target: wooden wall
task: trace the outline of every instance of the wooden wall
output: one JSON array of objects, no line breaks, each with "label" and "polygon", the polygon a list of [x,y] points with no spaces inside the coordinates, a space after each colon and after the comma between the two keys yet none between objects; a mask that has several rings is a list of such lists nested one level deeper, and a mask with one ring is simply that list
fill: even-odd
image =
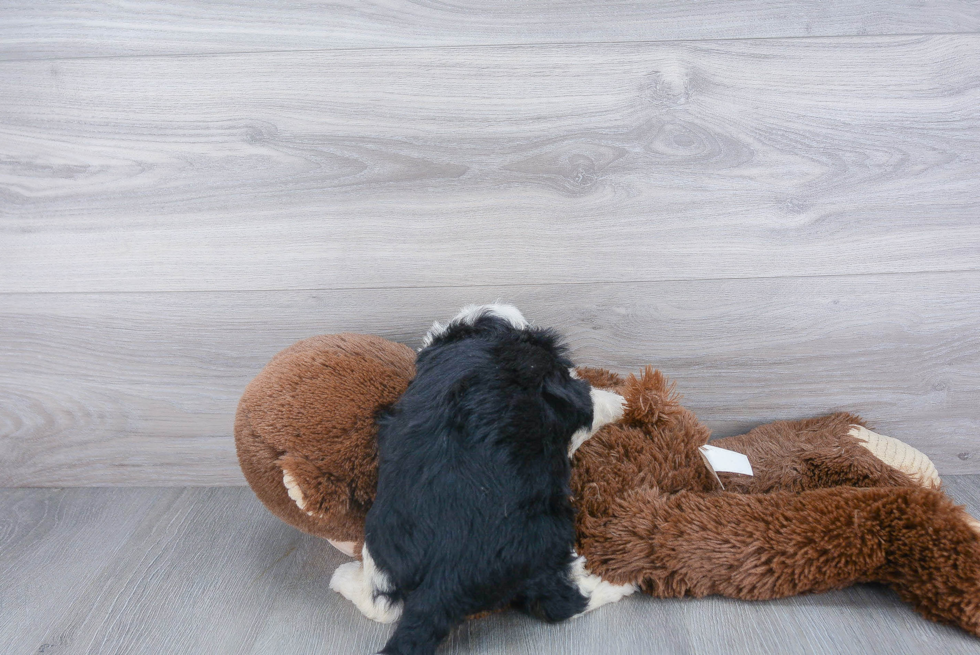
[{"label": "wooden wall", "polygon": [[943,474],[980,473],[980,8],[975,2],[764,2],[760,0],[644,3],[249,3],[154,2],[143,5],[16,1],[0,4],[0,486],[241,484],[230,431],[238,395],[273,353],[302,337],[333,331],[369,331],[416,346],[427,325],[469,302],[510,300],[536,321],[565,331],[578,361],[627,372],[652,363],[677,380],[688,404],[722,436],[768,421],[847,409],[929,454]]}]

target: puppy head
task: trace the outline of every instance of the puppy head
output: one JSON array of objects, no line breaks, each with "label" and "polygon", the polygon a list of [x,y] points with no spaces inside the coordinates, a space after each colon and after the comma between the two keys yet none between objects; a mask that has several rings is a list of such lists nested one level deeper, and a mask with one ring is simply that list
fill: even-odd
[{"label": "puppy head", "polygon": [[567,355],[567,349],[558,333],[551,329],[533,328],[515,306],[497,303],[486,305],[468,305],[446,324],[436,322],[425,336],[418,360],[420,367],[442,346],[474,337],[491,346],[498,365],[493,372],[500,384],[509,389],[513,400],[511,420],[546,439],[567,445],[578,429],[591,427],[593,419],[593,405],[588,382],[576,378],[571,371],[572,364]]},{"label": "puppy head", "polygon": [[511,326],[520,330],[527,328],[529,324],[518,309],[512,305],[499,303],[480,305],[473,304],[465,306],[457,315],[444,324],[436,321],[423,338],[421,350],[431,345],[436,338],[445,334],[450,328],[458,326],[475,326],[482,317],[493,317],[502,319]]}]

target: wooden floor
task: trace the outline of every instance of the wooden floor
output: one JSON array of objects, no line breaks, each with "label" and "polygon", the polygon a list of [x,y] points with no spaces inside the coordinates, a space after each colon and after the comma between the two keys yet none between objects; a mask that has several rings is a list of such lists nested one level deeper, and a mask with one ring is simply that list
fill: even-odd
[{"label": "wooden floor", "polygon": [[[0,491],[0,653],[157,654],[164,653],[375,653],[383,644],[392,627],[371,623],[326,585],[334,568],[347,559],[325,542],[295,531],[270,515],[246,488],[13,489]],[[980,640],[954,629],[925,621],[884,587],[859,586],[832,593],[756,603],[723,599],[657,600],[637,595],[560,625],[549,625],[513,612],[469,622],[454,632],[440,653],[451,654],[683,654],[707,653],[746,654],[980,654]],[[947,478],[948,491],[975,514],[980,513],[980,475]]]}]

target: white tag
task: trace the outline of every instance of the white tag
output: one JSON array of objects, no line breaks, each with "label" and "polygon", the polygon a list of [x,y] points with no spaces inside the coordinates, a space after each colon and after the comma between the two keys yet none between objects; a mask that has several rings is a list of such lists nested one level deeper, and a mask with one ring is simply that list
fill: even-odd
[{"label": "white tag", "polygon": [[707,467],[718,482],[722,484],[716,472],[730,472],[753,476],[752,468],[748,459],[744,454],[708,445],[704,445],[698,449]]}]

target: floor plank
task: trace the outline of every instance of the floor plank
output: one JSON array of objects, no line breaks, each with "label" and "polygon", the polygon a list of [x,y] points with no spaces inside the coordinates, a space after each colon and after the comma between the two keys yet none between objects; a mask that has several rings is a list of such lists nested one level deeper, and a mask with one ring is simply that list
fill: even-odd
[{"label": "floor plank", "polygon": [[[391,629],[368,621],[325,584],[335,567],[347,559],[322,541],[299,533],[278,521],[244,488],[176,489],[125,489],[0,490],[0,603],[5,619],[0,626],[0,645],[9,653],[146,654],[196,652],[223,653],[371,653],[382,646]],[[656,600],[638,595],[563,624],[550,625],[511,612],[469,622],[455,631],[440,652],[448,654],[655,653],[802,653],[963,654],[980,652],[980,641],[958,630],[925,621],[884,588],[861,585],[838,592],[753,603],[719,599]],[[980,509],[980,475],[948,479],[949,492],[976,515]]]},{"label": "floor plank", "polygon": [[980,416],[980,273],[962,273],[580,285],[289,292],[128,294],[13,294],[0,298],[0,432],[0,483],[4,486],[242,484],[231,440],[233,414],[243,388],[277,351],[300,339],[317,334],[346,331],[375,333],[416,347],[432,320],[450,317],[462,304],[500,300],[516,303],[537,324],[557,327],[568,336],[574,360],[632,373],[651,363],[677,381],[686,403],[721,436],[738,433],[765,421],[811,416],[834,410],[857,411],[883,432],[913,444],[933,458],[942,474],[980,473]]},{"label": "floor plank", "polygon": [[223,290],[397,287],[728,278],[978,269],[980,258],[980,201],[975,190],[980,168],[980,35],[279,53],[0,63],[0,249],[0,292]]},{"label": "floor plank", "polygon": [[6,0],[0,7],[0,59],[6,59],[377,47],[644,41],[696,39],[948,33],[980,31],[980,9],[970,0],[833,0],[794,2],[783,0],[719,0],[598,3],[586,0],[525,3],[519,0],[492,3],[458,0],[448,3],[377,0],[370,2],[341,0],[282,3],[271,0],[241,0],[218,3],[167,1],[128,3],[51,0]]},{"label": "floor plank", "polygon": [[3,616],[0,631],[0,653],[58,652],[59,648],[75,638],[75,633],[69,628],[57,634],[49,634],[50,628],[74,612],[84,615],[84,605],[73,609],[83,590],[104,583],[104,569],[113,562],[131,555],[126,544],[136,532],[145,514],[159,495],[178,492],[137,490],[0,490],[0,612]]}]

